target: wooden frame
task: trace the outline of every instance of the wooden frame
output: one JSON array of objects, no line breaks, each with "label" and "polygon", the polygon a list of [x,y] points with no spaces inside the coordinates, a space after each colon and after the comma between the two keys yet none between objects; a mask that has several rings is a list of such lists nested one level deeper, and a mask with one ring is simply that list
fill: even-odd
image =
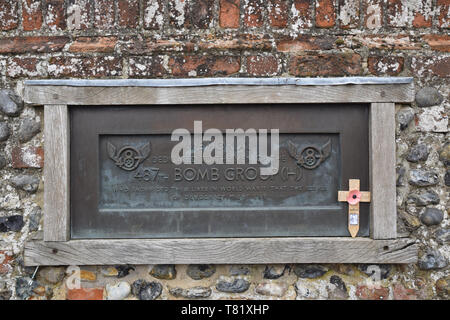
[{"label": "wooden frame", "polygon": [[[126,264],[247,263],[412,263],[417,261],[417,245],[409,239],[398,239],[396,229],[395,140],[395,102],[410,102],[414,99],[412,78],[386,78],[358,78],[355,84],[349,84],[348,78],[321,79],[320,83],[309,84],[297,79],[289,79],[289,83],[280,80],[267,83],[269,79],[239,79],[234,83],[229,79],[223,80],[223,85],[218,78],[208,83],[207,79],[186,84],[188,79],[159,82],[155,80],[136,80],[68,81],[27,81],[25,88],[25,102],[32,104],[45,105],[45,147],[44,231],[43,240],[28,241],[25,247],[25,264],[29,266],[38,265],[59,265],[76,264],[81,265]],[[370,151],[370,188],[372,193],[370,238],[250,238],[107,240],[70,240],[70,218],[69,180],[70,176],[69,105],[138,105],[165,104],[274,103],[370,103],[369,135]]]}]

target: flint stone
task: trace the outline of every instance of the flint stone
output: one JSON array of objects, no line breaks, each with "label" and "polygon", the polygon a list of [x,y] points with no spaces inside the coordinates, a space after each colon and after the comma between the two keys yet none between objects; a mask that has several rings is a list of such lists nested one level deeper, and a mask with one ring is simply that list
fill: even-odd
[{"label": "flint stone", "polygon": [[275,296],[280,297],[284,296],[289,286],[285,283],[280,283],[270,282],[268,283],[262,283],[258,285],[255,289],[255,291],[257,294],[269,296]]},{"label": "flint stone", "polygon": [[234,279],[233,281],[229,281],[221,280],[216,284],[216,288],[218,291],[230,293],[240,293],[244,292],[248,290],[250,286],[250,284],[247,280],[243,279]]},{"label": "flint stone", "polygon": [[404,184],[404,176],[406,171],[404,167],[400,166],[402,167],[397,167],[396,170],[397,177],[396,180],[396,186],[403,186]]},{"label": "flint stone", "polygon": [[432,186],[438,184],[439,181],[437,172],[420,169],[415,169],[410,171],[409,180],[409,184],[422,187],[427,186]]},{"label": "flint stone", "polygon": [[389,275],[392,269],[392,266],[388,264],[379,264],[375,265],[371,264],[359,264],[358,267],[359,270],[369,276],[379,276],[381,281],[382,280],[388,278]]},{"label": "flint stone", "polygon": [[438,243],[442,245],[449,243],[450,243],[450,229],[439,229],[435,234],[435,238]]},{"label": "flint stone", "polygon": [[413,109],[410,107],[406,107],[401,109],[397,112],[397,120],[400,125],[400,130],[402,130],[406,129],[408,125],[414,118],[415,112],[414,114],[414,109]]},{"label": "flint stone", "polygon": [[39,178],[35,176],[29,175],[20,175],[15,177],[14,176],[11,180],[11,184],[12,182],[13,186],[19,189],[23,190],[27,192],[32,193],[36,192],[39,186]]},{"label": "flint stone", "polygon": [[64,279],[65,275],[65,268],[61,267],[45,267],[39,270],[39,277],[52,284],[56,284],[60,282]]},{"label": "flint stone", "polygon": [[440,154],[439,158],[443,163],[446,167],[450,166],[450,143],[446,143],[440,152]]},{"label": "flint stone", "polygon": [[186,289],[180,288],[170,288],[169,291],[170,294],[176,297],[182,297],[187,299],[202,298],[206,298],[210,296],[211,294],[211,289],[207,287],[196,286],[191,288]]},{"label": "flint stone", "polygon": [[0,90],[0,111],[6,115],[9,116],[13,117],[19,115],[23,108],[23,100],[12,91],[10,90]]},{"label": "flint stone", "polygon": [[0,153],[0,170],[4,168],[6,166],[7,162],[6,158],[2,155]]},{"label": "flint stone", "polygon": [[230,275],[236,276],[239,275],[246,275],[250,274],[250,270],[247,266],[237,265],[232,265],[230,268]]},{"label": "flint stone", "polygon": [[134,272],[135,268],[136,267],[129,265],[118,265],[114,266],[117,271],[118,271],[118,275],[117,276],[118,278],[122,278],[128,275],[132,269]]},{"label": "flint stone", "polygon": [[216,272],[216,268],[215,265],[201,264],[199,265],[189,265],[186,272],[189,277],[195,280],[199,280],[210,277],[211,276]]},{"label": "flint stone", "polygon": [[286,268],[286,266],[284,265],[268,265],[270,266],[266,266],[264,271],[263,273],[263,277],[266,279],[277,279],[283,276],[285,272]]},{"label": "flint stone", "polygon": [[446,186],[450,186],[450,170],[447,170],[445,175],[444,178],[444,182]]},{"label": "flint stone", "polygon": [[407,161],[416,163],[420,161],[426,161],[428,157],[429,153],[428,146],[424,144],[418,144],[411,148],[406,158]]},{"label": "flint stone", "polygon": [[162,291],[162,286],[160,283],[156,282],[148,282],[144,280],[140,279],[133,282],[132,287],[132,291],[133,295],[139,298],[139,300],[154,300],[160,296]]},{"label": "flint stone", "polygon": [[40,132],[41,128],[40,127],[40,123],[35,121],[31,118],[27,118],[22,121],[22,122],[20,126],[19,133],[19,141],[23,143],[28,141],[32,139],[36,134]]},{"label": "flint stone", "polygon": [[444,99],[444,98],[439,92],[437,89],[430,87],[424,87],[418,91],[415,98],[416,102],[419,107],[429,107],[441,104]]},{"label": "flint stone", "polygon": [[122,300],[126,298],[130,294],[131,290],[131,286],[126,282],[119,282],[118,284],[112,285],[107,284],[106,287],[107,296],[107,300]]},{"label": "flint stone", "polygon": [[171,280],[176,278],[177,273],[175,267],[175,265],[154,265],[151,270],[150,273],[153,277],[160,279]]},{"label": "flint stone", "polygon": [[418,263],[420,269],[424,270],[439,269],[445,268],[447,266],[447,262],[445,258],[441,255],[439,251],[435,250],[428,250],[426,254],[422,256]]},{"label": "flint stone", "polygon": [[38,283],[35,281],[31,281],[31,285],[29,282],[30,282],[30,278],[25,278],[21,277],[23,278],[17,278],[16,281],[16,296],[20,299],[25,300],[29,298],[33,295],[33,291],[37,286],[38,288]]},{"label": "flint stone", "polygon": [[7,123],[5,122],[0,122],[0,142],[6,141],[9,138],[10,134],[10,129]]},{"label": "flint stone", "polygon": [[310,265],[304,265],[300,264],[294,266],[294,272],[298,277],[303,278],[307,278],[311,279],[320,277],[324,275],[328,270],[329,269],[325,267],[320,265],[314,265],[316,264]]},{"label": "flint stone", "polygon": [[29,218],[30,221],[29,226],[29,230],[32,231],[37,231],[39,228],[41,217],[41,210],[39,207],[35,207],[32,211]]},{"label": "flint stone", "polygon": [[5,217],[0,217],[0,232],[7,232],[11,231],[16,232],[20,231],[23,228],[24,224],[23,217],[20,215],[11,215],[13,216]]},{"label": "flint stone", "polygon": [[408,196],[408,200],[413,202],[418,206],[423,206],[439,204],[440,200],[439,196],[436,192],[429,190],[431,191],[425,191],[418,194],[412,194]]},{"label": "flint stone", "polygon": [[424,212],[421,216],[420,219],[422,223],[428,226],[430,226],[437,225],[441,223],[443,219],[443,213],[441,210],[434,208],[426,208]]}]

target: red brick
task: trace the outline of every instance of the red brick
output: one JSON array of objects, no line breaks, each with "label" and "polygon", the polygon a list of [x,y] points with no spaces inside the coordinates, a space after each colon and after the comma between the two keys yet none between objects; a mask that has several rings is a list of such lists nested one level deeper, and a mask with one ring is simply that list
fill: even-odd
[{"label": "red brick", "polygon": [[278,74],[278,59],[273,56],[248,56],[246,65],[247,69],[247,73],[252,76],[273,76]]},{"label": "red brick", "polygon": [[189,52],[193,50],[194,44],[190,42],[183,41],[179,41],[174,39],[162,39],[146,38],[142,39],[142,38],[133,37],[128,39],[122,44],[121,49],[126,52],[136,55],[158,52],[177,52],[181,51],[185,52]]},{"label": "red brick", "polygon": [[214,0],[193,0],[189,9],[189,14],[188,12],[190,22],[193,28],[205,29],[209,27],[213,19]]},{"label": "red brick", "polygon": [[40,61],[36,58],[22,57],[13,57],[9,59],[7,69],[7,76],[11,78],[30,77],[36,77],[40,75],[40,73],[37,68]]},{"label": "red brick", "polygon": [[245,3],[244,12],[244,25],[247,27],[261,27],[263,24],[263,16],[262,14],[264,6],[264,1],[260,0],[247,0],[243,3]]},{"label": "red brick", "polygon": [[399,74],[403,70],[404,62],[404,58],[395,56],[372,56],[368,58],[368,68],[371,74],[378,75],[378,76],[385,75],[394,76]]},{"label": "red brick", "polygon": [[375,35],[370,35],[360,36],[354,37],[354,40],[371,49],[385,49],[408,50],[417,50],[421,48],[420,44],[412,41],[409,35],[402,34],[390,36],[388,35],[382,35],[382,36],[374,34]]},{"label": "red brick", "polygon": [[404,27],[409,25],[409,16],[414,16],[412,23],[413,26],[418,28],[425,27],[432,27],[432,18],[430,13],[432,5],[430,0],[421,0],[421,4],[418,8],[405,6],[403,0],[388,0],[387,13],[387,22],[389,26],[396,27]]},{"label": "red brick", "polygon": [[69,289],[67,290],[66,299],[69,300],[103,300],[103,293],[104,289],[102,288],[81,288],[79,289]]},{"label": "red brick", "polygon": [[288,2],[285,0],[270,0],[269,3],[269,21],[271,26],[274,27],[283,28],[287,26],[288,20],[288,12],[289,14],[288,6]]},{"label": "red brick", "polygon": [[139,24],[139,0],[118,0],[118,13],[119,25],[123,27],[132,28],[136,28]]},{"label": "red brick", "polygon": [[240,57],[224,56],[178,56],[176,57],[172,57],[169,61],[169,66],[172,70],[172,74],[175,76],[197,76],[201,77],[212,76],[224,76],[239,72],[240,68]]},{"label": "red brick", "polygon": [[163,0],[144,0],[143,4],[144,8],[144,28],[152,30],[160,30],[164,23],[164,4]]},{"label": "red brick", "polygon": [[18,14],[17,16],[18,8],[18,0],[0,0],[0,12],[1,16],[0,23],[0,30],[5,31],[12,30],[18,27]]},{"label": "red brick", "polygon": [[114,9],[115,5],[114,0],[96,0],[94,8],[94,24],[95,28],[102,30],[106,30],[110,29],[114,27],[115,19],[115,11]]},{"label": "red brick", "polygon": [[359,20],[360,10],[360,0],[339,0],[340,24],[341,29],[348,29],[355,28],[359,27],[359,23],[360,19]]},{"label": "red brick", "polygon": [[26,31],[38,30],[41,28],[43,20],[41,1],[39,0],[22,0],[22,13],[23,19],[22,23],[23,25],[23,29]]},{"label": "red brick", "polygon": [[160,56],[147,56],[149,57],[141,56],[136,57],[129,57],[129,76],[135,78],[147,77],[151,78],[160,77],[168,74],[168,71],[164,67],[164,58]]},{"label": "red brick", "polygon": [[418,28],[431,27],[432,25],[432,16],[434,15],[433,8],[432,0],[422,0],[422,6],[420,11],[414,13],[414,18],[412,23],[414,27]]},{"label": "red brick", "polygon": [[16,147],[12,149],[12,164],[13,168],[43,168],[44,160],[44,151],[42,147],[36,147],[33,146],[29,147]]},{"label": "red brick", "polygon": [[235,37],[218,39],[203,41],[198,43],[198,48],[201,50],[249,50],[268,51],[272,50],[272,40],[259,35],[251,34],[243,34]]},{"label": "red brick", "polygon": [[70,45],[69,50],[71,52],[94,52],[109,53],[114,52],[115,45],[117,44],[117,37],[80,37],[75,39],[73,43]]},{"label": "red brick", "polygon": [[322,54],[318,55],[310,55],[294,57],[291,59],[290,68],[290,73],[296,76],[338,76],[357,75],[361,73],[361,57],[357,54]]},{"label": "red brick", "polygon": [[383,0],[363,0],[362,5],[363,3],[364,23],[364,27],[368,29],[377,29],[383,26],[383,15],[384,13]]},{"label": "red brick", "polygon": [[89,0],[68,0],[67,15],[67,25],[69,29],[74,30],[82,30],[89,29],[91,26],[90,17],[91,19],[91,13],[93,1]]},{"label": "red brick", "polygon": [[49,76],[57,78],[72,77],[77,78],[90,77],[94,78],[109,77],[116,77],[122,75],[122,61],[120,57],[106,56],[108,57],[98,56],[94,57],[52,57],[49,62]]},{"label": "red brick", "polygon": [[308,35],[301,35],[295,39],[279,40],[277,42],[277,50],[280,52],[299,52],[307,50],[329,50],[334,48],[336,37],[326,36],[316,37]]},{"label": "red brick", "polygon": [[12,266],[13,258],[12,256],[7,254],[6,251],[0,251],[0,274],[6,274],[12,271]]},{"label": "red brick", "polygon": [[360,299],[365,300],[387,300],[389,295],[389,290],[388,288],[380,287],[373,287],[363,286],[359,285],[361,286],[357,286],[356,292],[356,296]]},{"label": "red brick", "polygon": [[169,24],[173,26],[179,27],[188,26],[189,22],[186,18],[188,14],[189,2],[186,0],[169,0],[168,4]]},{"label": "red brick", "polygon": [[335,25],[336,15],[334,4],[334,0],[317,0],[316,5],[316,26],[320,28],[330,28],[334,26]]},{"label": "red brick", "polygon": [[411,65],[411,69],[413,76],[418,78],[427,77],[431,77],[450,78],[450,56],[418,56],[412,58]]},{"label": "red brick", "polygon": [[52,30],[62,30],[66,29],[66,18],[65,11],[64,0],[46,0],[46,13],[45,20],[48,27]]},{"label": "red brick", "polygon": [[419,294],[416,290],[412,289],[408,289],[406,288],[401,284],[395,284],[393,287],[393,299],[396,300],[418,300],[419,298]]},{"label": "red brick", "polygon": [[64,48],[65,44],[69,42],[69,38],[64,36],[47,37],[45,36],[39,36],[37,37],[15,37],[0,39],[0,53],[43,53],[60,51]]},{"label": "red brick", "polygon": [[441,28],[450,28],[450,0],[437,0],[436,4],[438,9],[439,14],[438,17],[438,23]]},{"label": "red brick", "polygon": [[423,36],[423,38],[433,50],[445,52],[450,52],[450,36],[448,35],[440,35],[435,34],[431,35],[427,35]]},{"label": "red brick", "polygon": [[219,23],[220,27],[225,28],[239,28],[240,16],[240,0],[220,0],[220,4]]},{"label": "red brick", "polygon": [[294,28],[304,29],[306,28],[310,28],[312,25],[311,1],[309,0],[294,0],[292,10],[292,24]]}]

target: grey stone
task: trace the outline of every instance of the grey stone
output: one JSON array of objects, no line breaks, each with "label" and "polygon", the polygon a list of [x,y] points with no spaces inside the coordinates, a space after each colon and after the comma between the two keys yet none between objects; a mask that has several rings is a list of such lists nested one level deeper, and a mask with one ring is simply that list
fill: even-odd
[{"label": "grey stone", "polygon": [[216,269],[215,265],[201,264],[199,265],[189,265],[186,272],[188,276],[195,280],[199,280],[205,278],[207,278],[211,276],[215,273]]},{"label": "grey stone", "polygon": [[114,285],[107,284],[106,287],[107,296],[107,300],[122,300],[126,298],[130,294],[131,290],[131,286],[126,282],[120,282]]},{"label": "grey stone", "polygon": [[114,266],[118,273],[117,278],[122,278],[128,275],[132,269],[134,272],[135,268],[135,267],[131,265],[116,265]]},{"label": "grey stone", "polygon": [[447,266],[447,262],[444,256],[441,255],[439,251],[431,249],[429,251],[420,258],[418,264],[420,269],[424,270],[439,269],[444,268]]},{"label": "grey stone", "polygon": [[406,171],[404,167],[402,166],[400,166],[396,168],[396,175],[397,173],[396,182],[396,186],[403,186],[404,184],[404,176]]},{"label": "grey stone", "polygon": [[31,281],[31,284],[30,282],[30,278],[26,278],[22,277],[16,279],[16,289],[15,287],[16,292],[16,296],[20,299],[25,300],[32,296],[33,295],[33,291],[38,285],[39,284],[35,281]]},{"label": "grey stone", "polygon": [[446,143],[440,152],[439,158],[443,163],[446,167],[450,166],[450,143]]},{"label": "grey stone", "polygon": [[428,146],[424,144],[420,144],[413,146],[410,150],[406,158],[407,161],[416,163],[420,161],[426,161],[428,157],[429,153]]},{"label": "grey stone", "polygon": [[250,274],[250,270],[247,266],[241,265],[232,265],[230,268],[230,275],[236,276],[239,275],[246,275]]},{"label": "grey stone", "polygon": [[438,175],[436,172],[422,169],[415,169],[410,171],[409,176],[409,184],[422,187],[427,186],[432,186],[438,184],[439,180]]},{"label": "grey stone", "polygon": [[10,134],[10,129],[7,123],[5,122],[0,122],[0,142],[6,141],[9,138]]},{"label": "grey stone", "polygon": [[450,186],[450,170],[447,170],[445,175],[444,178],[444,182],[446,186]]},{"label": "grey stone", "polygon": [[206,298],[210,296],[212,292],[210,288],[206,287],[196,286],[197,287],[187,288],[187,289],[176,287],[178,288],[170,288],[169,291],[170,294],[176,297],[182,297],[187,299],[202,298]]},{"label": "grey stone", "polygon": [[444,98],[439,92],[437,89],[430,87],[424,87],[417,92],[415,98],[416,102],[419,107],[429,107],[441,104],[444,99]]},{"label": "grey stone", "polygon": [[13,177],[10,181],[13,185],[13,186],[19,189],[23,190],[27,192],[32,193],[36,192],[39,186],[39,181],[40,181],[38,177],[31,175],[20,175]]},{"label": "grey stone", "polygon": [[388,264],[375,264],[377,265],[371,264],[359,264],[358,267],[359,270],[369,276],[374,276],[372,275],[378,276],[378,274],[381,279],[380,280],[387,279],[392,269],[392,266]]},{"label": "grey stone", "polygon": [[408,202],[412,202],[416,204],[418,206],[423,206],[439,204],[440,200],[439,195],[435,192],[431,190],[429,191],[425,191],[418,194],[412,194],[408,196]]},{"label": "grey stone", "polygon": [[0,232],[7,232],[11,231],[16,232],[20,231],[23,228],[24,224],[23,217],[20,215],[11,215],[13,216],[5,217],[0,217]]},{"label": "grey stone", "polygon": [[29,224],[29,230],[32,231],[37,231],[39,228],[41,217],[41,208],[37,207],[35,207],[32,211],[29,218],[30,223]]},{"label": "grey stone", "polygon": [[8,290],[3,290],[5,291],[0,291],[0,301],[9,300],[11,298],[12,294],[12,292]]},{"label": "grey stone", "polygon": [[140,279],[135,281],[134,281],[132,285],[132,291],[133,295],[139,298],[139,300],[154,300],[160,296],[162,292],[162,286],[160,283],[156,282],[148,282],[144,280]]},{"label": "grey stone", "polygon": [[415,115],[414,111],[415,110],[410,107],[404,107],[397,112],[397,120],[400,126],[401,131],[402,130],[406,129],[409,123],[413,120]]},{"label": "grey stone", "polygon": [[263,277],[266,279],[275,279],[279,278],[284,275],[286,268],[286,266],[284,265],[269,265],[265,267],[265,269],[263,273]]},{"label": "grey stone", "polygon": [[294,266],[294,272],[298,277],[303,278],[307,278],[311,279],[320,277],[324,275],[328,270],[329,269],[325,267],[320,265],[314,265],[316,264],[309,265],[299,264]]},{"label": "grey stone", "polygon": [[27,118],[22,121],[22,122],[20,126],[18,135],[19,137],[19,141],[23,143],[28,141],[32,139],[36,134],[40,132],[41,128],[40,127],[40,123],[31,118]]},{"label": "grey stone", "polygon": [[450,229],[446,228],[448,229],[442,229],[438,230],[435,234],[435,238],[438,243],[442,245],[450,243]]},{"label": "grey stone", "polygon": [[0,111],[7,115],[12,117],[17,116],[19,115],[23,108],[23,100],[12,91],[10,90],[0,90]]},{"label": "grey stone", "polygon": [[216,288],[218,291],[230,293],[240,293],[244,292],[248,290],[250,286],[250,284],[247,280],[243,279],[235,279],[232,281],[221,280],[216,284]]},{"label": "grey stone", "polygon": [[175,265],[156,265],[154,266],[153,266],[150,272],[151,275],[156,278],[161,279],[170,280],[175,279],[177,274],[176,270]]},{"label": "grey stone", "polygon": [[38,274],[39,278],[44,280],[49,283],[54,284],[56,284],[60,282],[64,279],[65,275],[65,268],[61,267],[45,267],[40,269]]},{"label": "grey stone", "polygon": [[7,165],[7,161],[5,157],[1,154],[0,155],[0,170],[4,168]]},{"label": "grey stone", "polygon": [[420,217],[421,222],[426,225],[429,226],[437,225],[441,223],[443,219],[443,213],[441,210],[434,208],[426,208],[423,213]]}]

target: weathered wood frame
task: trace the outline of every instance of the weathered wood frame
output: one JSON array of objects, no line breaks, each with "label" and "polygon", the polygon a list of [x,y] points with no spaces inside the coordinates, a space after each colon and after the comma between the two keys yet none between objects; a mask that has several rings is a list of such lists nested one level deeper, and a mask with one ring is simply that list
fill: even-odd
[{"label": "weathered wood frame", "polygon": [[[289,79],[289,83],[279,79],[271,84],[265,79],[250,79],[246,83],[240,79],[234,83],[228,79],[223,80],[223,84],[217,79],[209,83],[201,80],[197,84],[188,79],[160,82],[153,80],[135,80],[131,82],[125,80],[95,81],[27,81],[25,88],[25,102],[44,106],[45,165],[44,172],[45,185],[44,194],[44,239],[27,242],[25,249],[25,264],[29,266],[38,265],[66,265],[70,264],[87,265],[120,264],[252,263],[412,263],[417,261],[417,245],[409,239],[397,238],[396,224],[395,145],[395,102],[410,103],[413,99],[413,84],[411,78],[385,78],[359,78],[349,84],[349,78],[324,79],[319,83],[302,79]],[[252,238],[196,239],[70,240],[70,183],[70,143],[69,106],[74,105],[116,105],[270,103],[275,102],[280,103],[370,103],[369,145],[370,151],[370,186],[372,197],[370,218],[371,222],[370,238]]]}]

